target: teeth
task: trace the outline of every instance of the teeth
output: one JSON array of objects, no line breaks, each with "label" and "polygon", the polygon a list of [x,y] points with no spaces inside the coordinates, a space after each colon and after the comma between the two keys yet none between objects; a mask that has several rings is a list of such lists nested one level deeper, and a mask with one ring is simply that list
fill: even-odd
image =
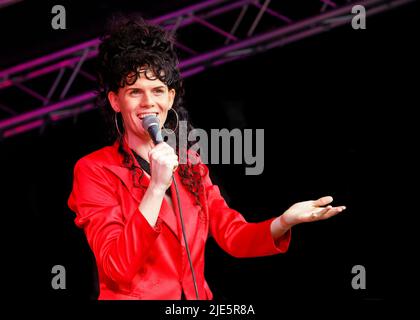
[{"label": "teeth", "polygon": [[142,119],[147,116],[150,115],[156,115],[157,117],[157,113],[143,113],[139,115],[139,118]]}]

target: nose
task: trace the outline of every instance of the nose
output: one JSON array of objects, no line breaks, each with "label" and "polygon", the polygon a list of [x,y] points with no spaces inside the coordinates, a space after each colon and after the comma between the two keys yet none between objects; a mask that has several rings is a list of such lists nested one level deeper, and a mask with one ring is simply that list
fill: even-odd
[{"label": "nose", "polygon": [[141,102],[141,107],[146,108],[150,108],[154,106],[154,101],[151,93],[149,92],[144,92]]}]

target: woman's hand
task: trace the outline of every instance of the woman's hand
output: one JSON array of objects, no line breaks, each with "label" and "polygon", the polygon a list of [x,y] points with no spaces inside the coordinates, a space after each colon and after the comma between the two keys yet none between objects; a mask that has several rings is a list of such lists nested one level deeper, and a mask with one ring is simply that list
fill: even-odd
[{"label": "woman's hand", "polygon": [[279,239],[293,226],[300,223],[327,219],[345,210],[345,206],[334,207],[329,205],[333,200],[332,196],[327,196],[315,200],[300,202],[293,205],[284,213],[272,221],[270,228],[271,234],[275,242]]},{"label": "woman's hand", "polygon": [[150,187],[151,187],[164,192],[168,189],[171,184],[172,179],[172,175],[174,171],[178,165],[178,157],[172,147],[166,143],[162,142],[155,146],[149,153],[149,160],[151,172],[151,178]]},{"label": "woman's hand", "polygon": [[347,208],[344,206],[332,207],[334,206],[329,205],[334,199],[330,196],[325,196],[317,200],[313,200],[301,202],[297,203],[293,205],[285,212],[279,217],[282,223],[289,227],[301,223],[327,219],[341,212]]}]

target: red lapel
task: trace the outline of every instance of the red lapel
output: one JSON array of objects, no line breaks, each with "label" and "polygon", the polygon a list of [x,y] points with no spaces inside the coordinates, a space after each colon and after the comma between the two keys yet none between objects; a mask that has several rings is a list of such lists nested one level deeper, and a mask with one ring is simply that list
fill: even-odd
[{"label": "red lapel", "polygon": [[[133,198],[140,204],[145,190],[141,187],[134,186],[132,174],[129,169],[123,166],[121,157],[118,152],[118,142],[116,142],[113,147],[114,147],[114,151],[118,156],[116,160],[118,164],[104,164],[104,167],[117,176],[123,183]],[[172,211],[169,205],[165,199],[163,199],[162,206],[159,215],[160,217],[177,237],[179,239],[181,239],[180,234],[178,229],[178,225],[177,220]],[[172,200],[177,215],[179,214],[178,209],[175,189],[172,183],[171,187],[172,195]],[[141,178],[139,182],[142,187],[147,188],[150,182],[149,178],[145,173]],[[184,195],[182,194],[183,188],[179,186],[180,182],[177,178],[178,184],[178,188],[180,192],[180,198],[183,199]],[[136,165],[140,168],[134,156],[133,157]],[[131,150],[128,151],[131,153]]]}]

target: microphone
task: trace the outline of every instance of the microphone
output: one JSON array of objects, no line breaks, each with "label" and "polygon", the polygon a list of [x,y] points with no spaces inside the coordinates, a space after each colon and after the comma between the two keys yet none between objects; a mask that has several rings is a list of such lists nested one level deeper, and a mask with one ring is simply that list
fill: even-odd
[{"label": "microphone", "polygon": [[[187,238],[183,216],[181,203],[180,198],[179,190],[174,176],[172,174],[172,179],[175,189],[179,212],[181,224],[182,233],[183,233],[184,242],[191,271],[192,277],[193,282],[196,295],[196,299],[199,300],[199,298],[197,282],[189,248]],[[163,142],[163,138],[161,132],[159,119],[154,115],[148,115],[143,118],[142,125],[145,130],[147,130],[155,145],[159,144],[159,143]],[[177,166],[173,170],[175,173]]]},{"label": "microphone", "polygon": [[155,145],[156,145],[164,141],[161,132],[159,119],[154,115],[148,115],[143,118],[142,123],[144,129],[147,130]]}]

